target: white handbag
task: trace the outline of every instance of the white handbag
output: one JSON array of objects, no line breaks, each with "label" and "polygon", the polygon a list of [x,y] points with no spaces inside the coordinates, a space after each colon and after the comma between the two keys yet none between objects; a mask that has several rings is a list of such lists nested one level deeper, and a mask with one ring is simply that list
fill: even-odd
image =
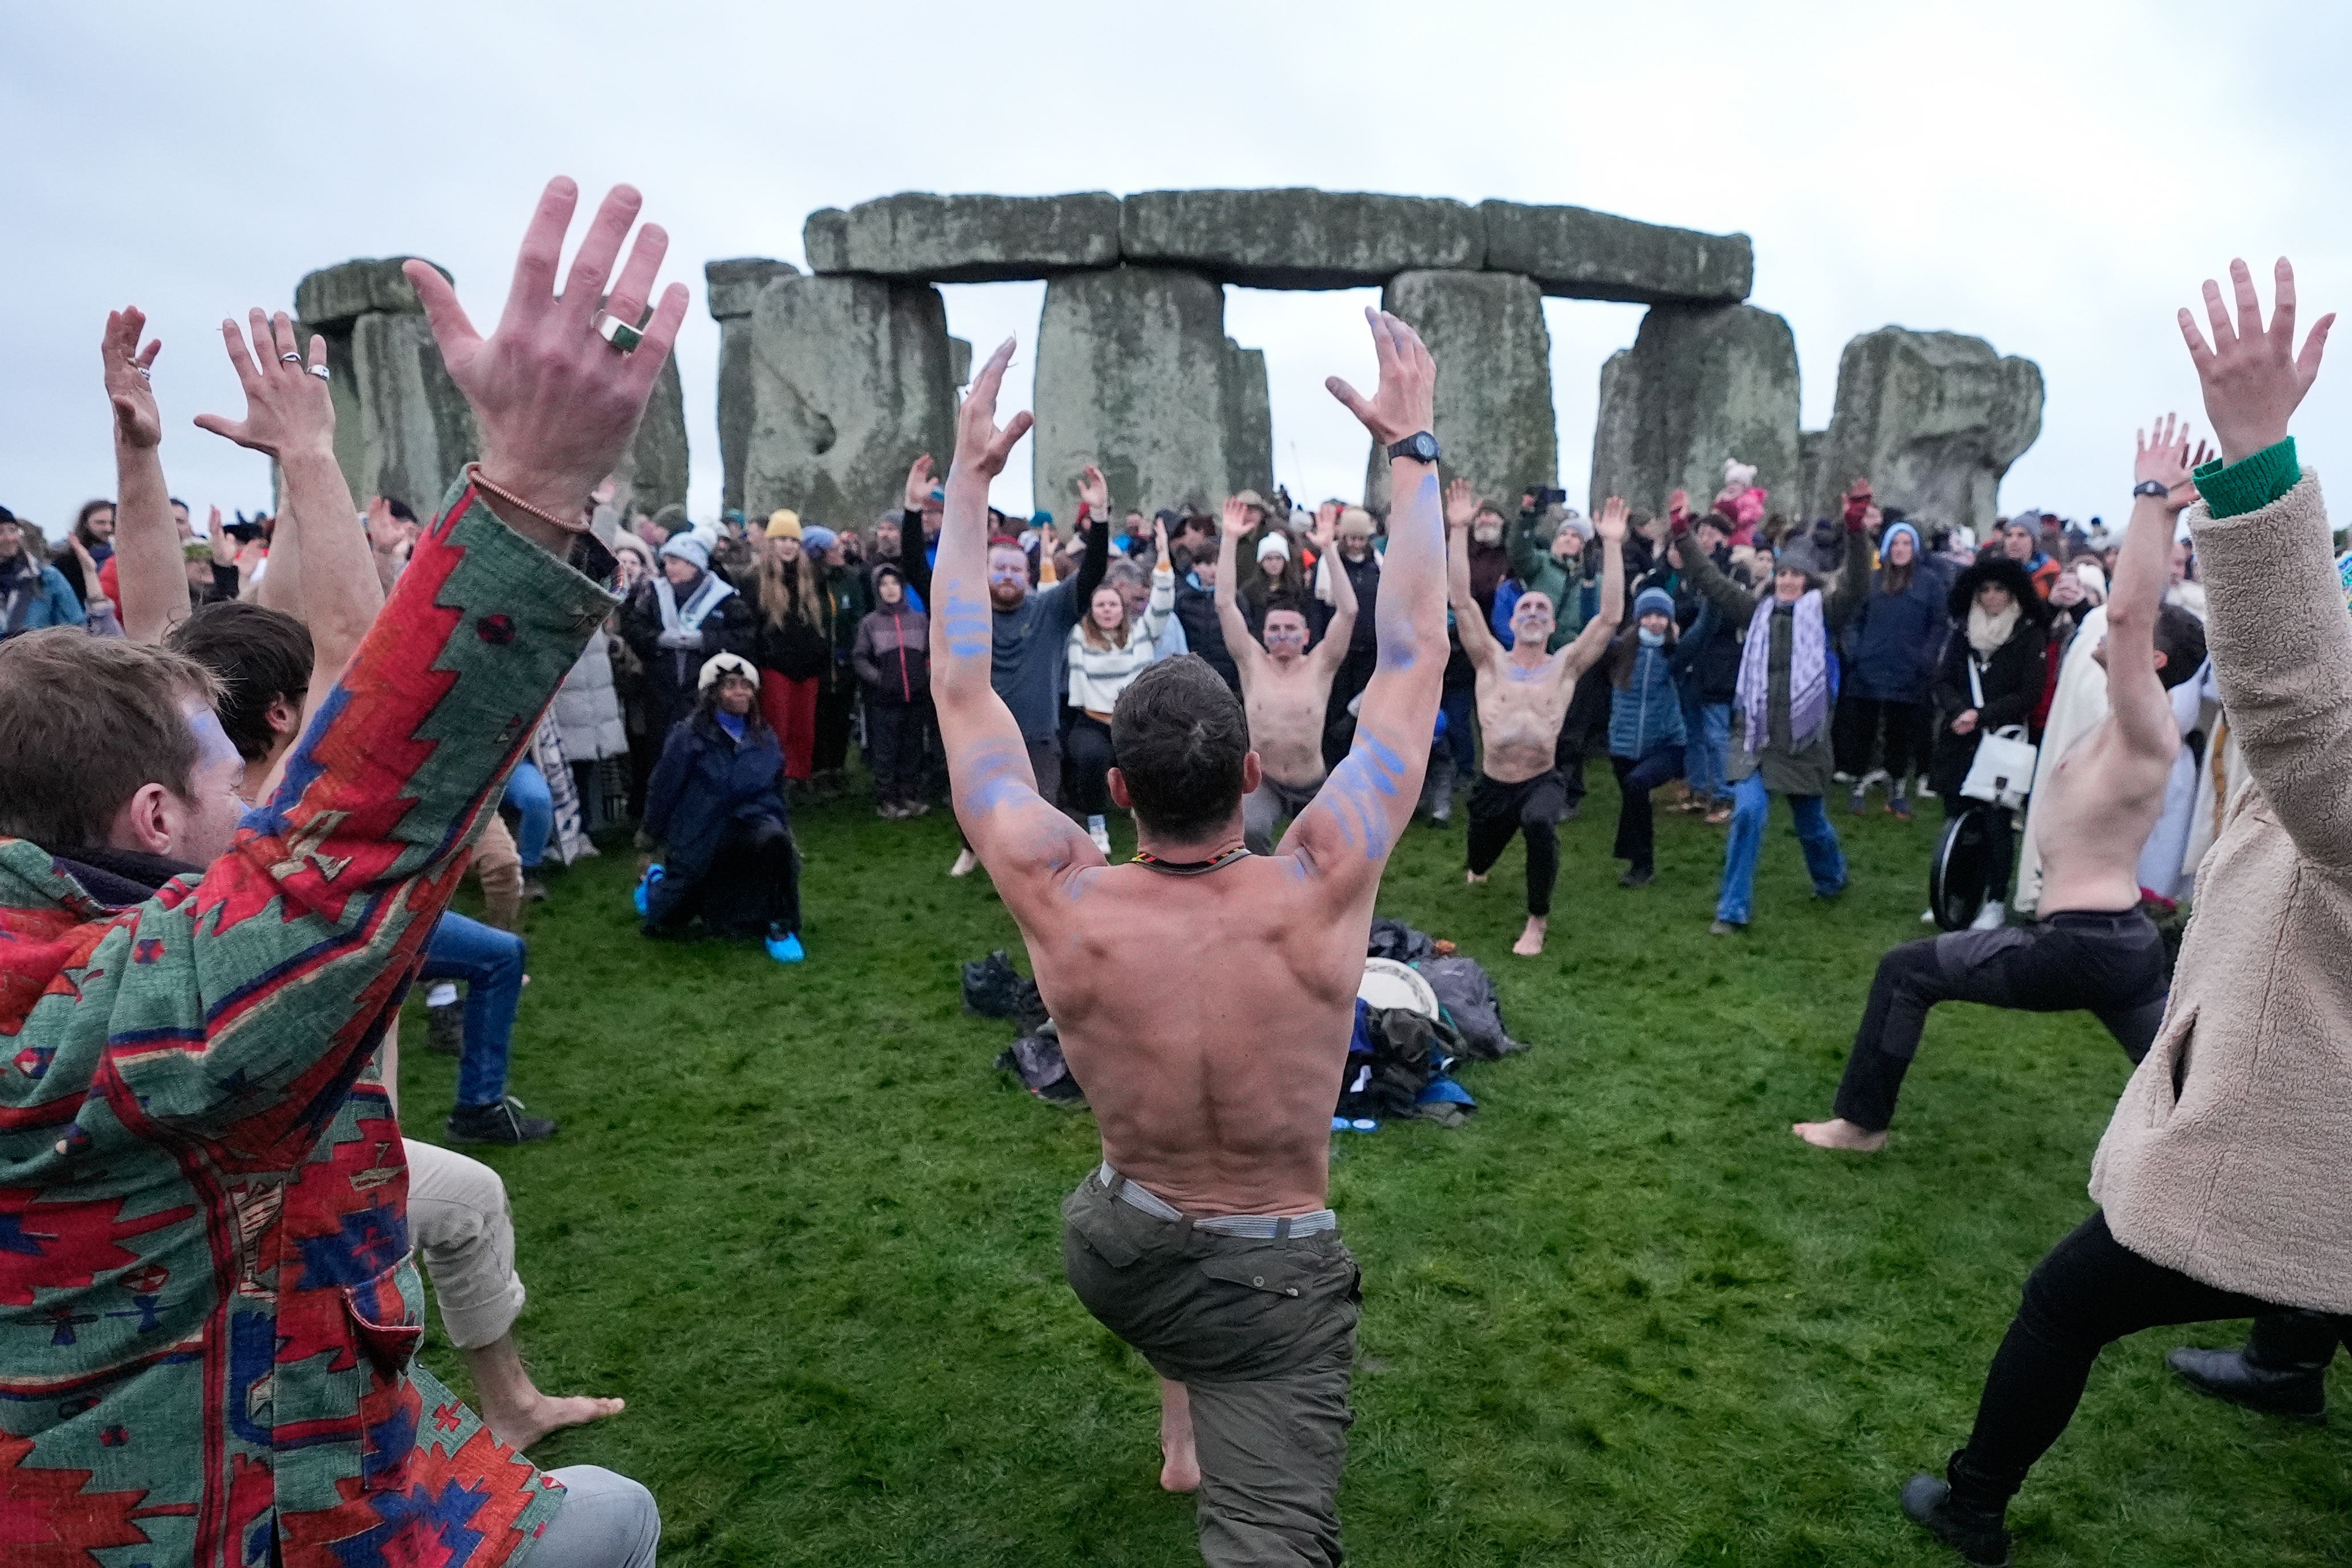
[{"label": "white handbag", "polygon": [[[2023,726],[2008,726],[1995,732],[1982,733],[1970,768],[1960,791],[1963,796],[2014,810],[2021,807],[2031,791],[2037,761],[2037,749],[2026,738],[2027,731]],[[1978,661],[1971,655],[1968,660],[1970,690],[1977,712],[1981,715],[1984,704]]]}]

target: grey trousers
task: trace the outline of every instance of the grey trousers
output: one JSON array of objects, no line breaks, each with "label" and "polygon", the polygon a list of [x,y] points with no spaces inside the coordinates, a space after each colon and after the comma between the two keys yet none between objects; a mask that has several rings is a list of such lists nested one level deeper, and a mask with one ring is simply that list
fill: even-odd
[{"label": "grey trousers", "polygon": [[1245,845],[1253,854],[1271,854],[1275,842],[1275,831],[1286,817],[1296,819],[1317,797],[1321,783],[1303,789],[1280,783],[1270,777],[1264,777],[1258,789],[1244,797],[1243,804]]},{"label": "grey trousers", "polygon": [[524,1568],[654,1568],[660,1534],[659,1512],[651,1493],[640,1483],[597,1466],[572,1466],[546,1472],[565,1488],[566,1497],[553,1521],[513,1559]]},{"label": "grey trousers", "polygon": [[1198,1545],[1211,1568],[1305,1564],[1330,1568],[1342,1563],[1336,1500],[1350,1422],[1349,1389],[1360,1300],[1359,1270],[1336,1231],[1276,1241],[1219,1236],[1150,1216],[1109,1196],[1097,1173],[1065,1201],[1064,1260],[1068,1281],[1086,1308],[1166,1377],[1187,1385],[1202,1478],[1197,1507]]},{"label": "grey trousers", "polygon": [[515,1240],[506,1190],[495,1169],[454,1151],[412,1140],[403,1140],[410,1174],[409,1213],[411,1234],[438,1303],[445,1330],[457,1349],[468,1352],[492,1344],[508,1333],[528,1298],[515,1268]]}]

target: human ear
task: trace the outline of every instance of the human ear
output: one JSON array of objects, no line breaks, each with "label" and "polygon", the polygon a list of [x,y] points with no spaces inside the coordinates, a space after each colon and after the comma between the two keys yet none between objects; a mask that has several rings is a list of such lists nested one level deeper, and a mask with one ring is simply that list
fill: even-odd
[{"label": "human ear", "polygon": [[1115,806],[1123,810],[1132,810],[1132,802],[1122,770],[1113,766],[1108,772],[1107,780],[1108,793]]},{"label": "human ear", "polygon": [[1264,778],[1262,762],[1258,753],[1254,749],[1245,754],[1243,763],[1243,783],[1244,795],[1255,792],[1260,787]]}]

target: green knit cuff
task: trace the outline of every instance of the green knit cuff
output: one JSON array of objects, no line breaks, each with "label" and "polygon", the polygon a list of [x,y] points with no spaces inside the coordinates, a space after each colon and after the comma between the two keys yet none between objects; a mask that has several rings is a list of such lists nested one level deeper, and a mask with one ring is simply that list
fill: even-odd
[{"label": "green knit cuff", "polygon": [[2227,466],[2218,457],[2195,470],[2192,476],[2213,517],[2219,519],[2251,513],[2284,497],[2302,478],[2292,436]]}]

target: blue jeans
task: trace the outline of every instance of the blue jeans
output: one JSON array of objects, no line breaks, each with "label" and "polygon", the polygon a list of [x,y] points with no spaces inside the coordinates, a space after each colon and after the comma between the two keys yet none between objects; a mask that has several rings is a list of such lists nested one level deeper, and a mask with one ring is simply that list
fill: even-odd
[{"label": "blue jeans", "polygon": [[526,948],[523,939],[455,913],[445,913],[435,926],[419,975],[425,980],[465,980],[467,989],[457,1101],[460,1106],[494,1105],[505,1097],[513,1027],[522,987]]},{"label": "blue jeans", "polygon": [[1729,704],[1706,702],[1694,692],[1685,695],[1682,705],[1687,740],[1685,750],[1686,779],[1694,797],[1712,802],[1727,800],[1732,793],[1726,779],[1729,728]]},{"label": "blue jeans", "polygon": [[[1770,800],[1760,769],[1733,786],[1734,813],[1729,825],[1727,852],[1716,918],[1729,925],[1745,925],[1750,918],[1754,878]],[[1840,842],[1819,795],[1788,797],[1795,826],[1817,895],[1831,897],[1844,890],[1847,869]]]},{"label": "blue jeans", "polygon": [[1474,718],[1475,690],[1474,685],[1444,690],[1440,706],[1448,726],[1441,745],[1450,753],[1457,777],[1475,779],[1477,768]]},{"label": "blue jeans", "polygon": [[551,796],[546,780],[533,762],[524,758],[516,763],[506,788],[506,802],[517,810],[520,819],[516,840],[520,864],[526,873],[535,871],[541,863],[552,827],[553,814]]}]

